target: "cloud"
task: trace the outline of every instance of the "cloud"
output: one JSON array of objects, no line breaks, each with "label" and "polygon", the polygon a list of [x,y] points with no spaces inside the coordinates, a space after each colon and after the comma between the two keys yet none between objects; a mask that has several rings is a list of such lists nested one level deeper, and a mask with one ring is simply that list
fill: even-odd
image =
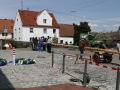
[{"label": "cloud", "polygon": [[83,16],[84,19],[86,19],[86,16]]},{"label": "cloud", "polygon": [[115,25],[112,26],[114,27],[119,27],[120,25],[119,24],[115,24]]},{"label": "cloud", "polygon": [[97,27],[99,25],[90,23],[88,25],[92,27]]},{"label": "cloud", "polygon": [[103,25],[103,27],[108,27],[108,25]]}]

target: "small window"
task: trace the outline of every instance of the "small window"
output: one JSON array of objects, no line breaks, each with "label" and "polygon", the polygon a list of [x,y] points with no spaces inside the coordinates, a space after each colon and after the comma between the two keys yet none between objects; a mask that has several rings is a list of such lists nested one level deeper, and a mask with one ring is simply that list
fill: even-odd
[{"label": "small window", "polygon": [[20,36],[19,39],[20,41]]},{"label": "small window", "polygon": [[32,39],[34,38],[30,38],[30,42],[32,42]]},{"label": "small window", "polygon": [[2,33],[2,36],[8,36],[8,33]]},{"label": "small window", "polygon": [[43,19],[43,23],[46,23],[47,21],[47,19]]},{"label": "small window", "polygon": [[63,40],[60,40],[60,44],[63,44]]},{"label": "small window", "polygon": [[65,45],[68,45],[68,42],[66,40]]},{"label": "small window", "polygon": [[30,28],[30,33],[33,33],[33,28]]},{"label": "small window", "polygon": [[45,34],[47,33],[47,29],[45,27],[43,30],[44,35]]},{"label": "small window", "polygon": [[56,33],[56,29],[53,29],[53,33],[55,34]]},{"label": "small window", "polygon": [[19,29],[19,34],[20,32],[20,27]]},{"label": "small window", "polygon": [[12,38],[13,40],[13,33],[11,33]]},{"label": "small window", "polygon": [[4,36],[4,33],[2,33],[2,36]]}]

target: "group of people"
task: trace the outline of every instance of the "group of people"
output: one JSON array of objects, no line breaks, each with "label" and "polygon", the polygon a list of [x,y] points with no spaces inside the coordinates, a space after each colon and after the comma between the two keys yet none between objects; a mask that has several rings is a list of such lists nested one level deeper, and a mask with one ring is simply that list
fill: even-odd
[{"label": "group of people", "polygon": [[32,50],[35,51],[39,50],[40,51],[46,51],[47,48],[47,52],[50,53],[51,53],[51,45],[52,41],[50,36],[49,36],[46,38],[43,36],[39,38],[35,37],[32,38]]}]

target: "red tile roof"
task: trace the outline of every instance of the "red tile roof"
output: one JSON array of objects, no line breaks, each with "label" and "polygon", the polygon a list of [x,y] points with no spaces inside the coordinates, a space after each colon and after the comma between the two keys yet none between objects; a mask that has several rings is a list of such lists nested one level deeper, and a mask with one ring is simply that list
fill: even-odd
[{"label": "red tile roof", "polygon": [[51,13],[48,14],[53,18],[52,21],[52,26],[47,26],[49,25],[45,26],[47,25],[39,25],[36,23],[36,19],[37,15],[39,15],[43,10],[39,12],[35,11],[23,10],[18,10],[19,13],[22,21],[23,26],[42,26],[46,27],[44,26],[49,27],[54,27],[59,28],[59,25],[56,20],[53,14]]},{"label": "red tile roof", "polygon": [[13,33],[11,32],[13,32],[13,28],[10,28],[14,26],[14,20],[6,19],[0,19],[0,32],[4,32],[4,27],[6,24],[7,28],[7,32]]},{"label": "red tile roof", "polygon": [[60,36],[73,37],[74,35],[74,26],[69,24],[59,24],[60,28]]}]

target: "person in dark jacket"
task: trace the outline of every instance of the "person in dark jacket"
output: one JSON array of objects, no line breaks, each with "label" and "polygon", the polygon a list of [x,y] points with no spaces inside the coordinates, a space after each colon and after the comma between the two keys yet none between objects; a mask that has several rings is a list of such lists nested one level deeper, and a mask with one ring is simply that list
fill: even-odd
[{"label": "person in dark jacket", "polygon": [[103,42],[102,41],[98,47],[99,48],[103,49],[107,49],[107,48]]},{"label": "person in dark jacket", "polygon": [[34,39],[34,50],[37,51],[38,50],[37,46],[38,48],[38,40],[36,36]]},{"label": "person in dark jacket", "polygon": [[[84,54],[84,48],[87,44],[87,41],[83,39],[79,42],[79,48],[80,54],[83,54]],[[80,58],[79,59],[83,58],[82,57],[82,55],[80,55]]]},{"label": "person in dark jacket", "polygon": [[34,49],[34,36],[31,41],[32,49],[33,51]]}]

